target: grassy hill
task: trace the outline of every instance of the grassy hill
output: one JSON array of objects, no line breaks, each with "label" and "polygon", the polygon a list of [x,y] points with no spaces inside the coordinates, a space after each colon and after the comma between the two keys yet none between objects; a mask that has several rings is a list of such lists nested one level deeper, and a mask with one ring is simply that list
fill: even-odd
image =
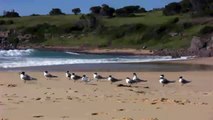
[{"label": "grassy hill", "polygon": [[[39,45],[48,46],[71,46],[69,47],[78,46],[99,47],[118,48],[130,48],[132,47],[137,48],[141,48],[142,46],[146,46],[151,49],[155,49],[168,48],[173,49],[182,48],[186,48],[189,46],[191,39],[194,35],[200,35],[200,30],[207,26],[212,26],[211,18],[205,18],[208,20],[201,19],[196,21],[195,18],[192,18],[187,14],[171,16],[164,16],[161,11],[155,11],[142,14],[137,14],[133,17],[119,17],[109,18],[101,17],[99,18],[100,22],[104,27],[102,28],[97,28],[91,31],[72,31],[64,33],[60,32],[52,34],[48,37],[45,37],[45,40],[37,40],[37,42],[28,42],[27,44]],[[79,19],[81,15],[61,15],[59,16],[30,16],[18,18],[0,18],[0,20],[13,20],[15,24],[7,25],[0,25],[1,28],[11,29],[16,29],[20,30],[28,28],[33,27],[40,24],[47,23],[55,26],[59,29],[63,29],[72,27]],[[178,35],[172,36],[168,35],[173,33]]]}]

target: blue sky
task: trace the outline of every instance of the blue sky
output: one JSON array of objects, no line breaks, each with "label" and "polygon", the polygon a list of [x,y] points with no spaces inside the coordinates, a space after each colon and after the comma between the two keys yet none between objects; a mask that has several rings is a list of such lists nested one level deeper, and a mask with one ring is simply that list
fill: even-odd
[{"label": "blue sky", "polygon": [[146,8],[148,10],[155,8],[158,8],[163,7],[167,4],[171,2],[177,2],[181,0],[0,0],[0,14],[4,13],[3,12],[3,10],[10,10],[14,9],[22,15],[29,15],[34,13],[39,14],[48,14],[51,9],[54,8],[59,8],[64,12],[69,14],[71,13],[71,9],[73,8],[80,7],[83,13],[88,13],[91,6],[100,5],[101,5],[104,3],[109,5],[115,8],[119,8],[128,5],[139,5]]}]

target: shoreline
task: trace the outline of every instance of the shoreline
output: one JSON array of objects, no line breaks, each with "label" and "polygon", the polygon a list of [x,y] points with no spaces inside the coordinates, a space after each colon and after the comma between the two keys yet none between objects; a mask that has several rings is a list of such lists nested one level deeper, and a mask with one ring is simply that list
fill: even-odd
[{"label": "shoreline", "polygon": [[35,66],[24,67],[10,68],[0,68],[0,72],[3,71],[7,71],[11,72],[16,71],[40,71],[40,72],[45,70],[52,71],[58,71],[63,72],[69,70],[69,71],[82,72],[89,72],[93,71],[102,72],[106,71],[107,72],[118,72],[116,71],[123,72],[138,72],[136,71],[145,72],[156,72],[160,71],[165,72],[172,72],[191,71],[213,71],[213,66],[211,65],[190,64],[184,63],[178,63],[166,61],[167,62],[154,62],[134,63],[109,63],[83,64],[71,64],[59,65],[55,65]]},{"label": "shoreline", "polygon": [[[150,50],[144,49],[139,49],[125,48],[121,49],[117,48],[102,48],[104,49],[98,48],[86,48],[72,47],[68,47],[54,46],[51,46],[47,47],[30,47],[30,49],[45,50],[57,51],[68,52],[84,53],[87,54],[102,54],[115,55],[119,55],[117,54],[122,55],[154,55],[154,52]],[[20,47],[17,49],[29,49],[29,47]]]}]

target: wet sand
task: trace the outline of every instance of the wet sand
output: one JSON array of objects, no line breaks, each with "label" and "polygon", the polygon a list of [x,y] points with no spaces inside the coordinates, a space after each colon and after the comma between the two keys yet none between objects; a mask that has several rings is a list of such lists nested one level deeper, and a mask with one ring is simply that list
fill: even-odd
[{"label": "wet sand", "polygon": [[[213,84],[212,75],[213,71],[193,71],[171,72],[138,72],[138,77],[148,81],[132,85],[132,87],[117,87],[118,84],[125,84],[124,80],[127,76],[131,77],[133,72],[100,72],[103,76],[107,76],[110,74],[117,78],[123,80],[111,85],[107,80],[102,80],[98,82],[93,80],[87,84],[83,83],[79,81],[75,82],[66,79],[63,72],[53,72],[52,74],[57,75],[58,78],[46,80],[41,72],[26,72],[37,79],[36,81],[29,81],[25,84],[20,80],[17,72],[2,72],[0,74],[0,120],[181,120],[213,120]],[[176,83],[169,84],[164,87],[158,83],[159,75],[163,73],[167,79],[176,81]],[[188,80],[192,81],[191,83],[181,86],[177,81],[180,74]],[[78,72],[79,75],[86,74],[91,78],[93,72],[85,72],[87,73]]]},{"label": "wet sand", "polygon": [[169,63],[161,62],[157,62],[137,63],[123,63],[125,64],[112,63],[104,64],[106,63],[98,64],[80,64],[62,65],[42,66],[30,67],[10,68],[0,68],[0,71],[14,71],[19,72],[24,70],[25,71],[42,71],[44,70],[60,72],[64,72],[68,70],[72,71],[81,72],[90,72],[94,71],[111,72],[139,72],[137,71],[144,72],[156,72],[160,71],[169,72],[192,71],[213,71],[213,66],[196,64],[184,64],[179,62],[181,61],[177,61],[180,63],[175,63],[176,61],[172,62],[167,62]]}]

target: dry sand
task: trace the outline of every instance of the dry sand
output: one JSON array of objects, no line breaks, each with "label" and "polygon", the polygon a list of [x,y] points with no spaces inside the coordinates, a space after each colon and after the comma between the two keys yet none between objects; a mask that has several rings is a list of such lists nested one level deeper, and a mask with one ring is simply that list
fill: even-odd
[{"label": "dry sand", "polygon": [[[131,87],[117,87],[117,84],[125,84],[124,80],[116,83],[112,84],[105,80],[99,81],[92,81],[87,84],[85,84],[79,81],[74,83],[74,82],[65,78],[64,73],[58,72],[53,74],[60,76],[56,79],[46,80],[41,72],[30,72],[28,74],[38,79],[37,81],[28,81],[25,85],[19,78],[18,72],[0,72],[0,120],[213,120],[213,76],[212,78],[213,71],[193,72],[187,71],[189,72],[164,72],[165,76],[170,80],[178,80],[179,75],[183,75],[187,79],[192,81],[191,83],[181,86],[178,82],[171,84],[169,84],[164,87],[158,83],[160,72],[143,72],[145,73],[138,72],[138,76],[149,81],[136,84]],[[104,76],[111,74],[116,78],[123,79],[128,76],[132,76],[132,72],[100,72]],[[90,77],[92,77],[92,72],[85,73]],[[77,74],[81,75],[84,73],[79,73]]]}]

